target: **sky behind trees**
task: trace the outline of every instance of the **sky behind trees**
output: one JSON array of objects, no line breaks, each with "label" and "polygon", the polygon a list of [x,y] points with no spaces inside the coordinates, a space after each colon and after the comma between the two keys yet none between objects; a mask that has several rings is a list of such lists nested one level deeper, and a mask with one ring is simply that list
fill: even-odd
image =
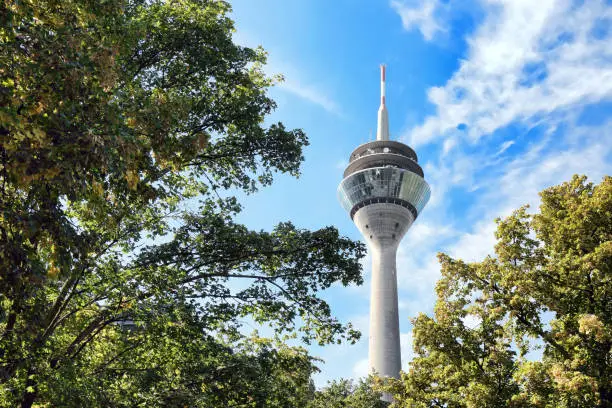
[{"label": "sky behind trees", "polygon": [[[403,241],[398,256],[398,276],[403,369],[411,356],[410,317],[432,310],[434,299],[433,287],[440,274],[435,254],[440,250],[465,260],[478,260],[493,251],[495,219],[528,202],[537,207],[539,190],[570,179],[573,173],[585,174],[596,183],[612,169],[612,138],[608,114],[612,108],[612,48],[611,33],[612,3],[601,1],[490,1],[420,0],[416,1],[316,0],[238,0],[232,2],[237,30],[234,40],[248,46],[262,45],[269,53],[267,73],[283,73],[286,80],[271,91],[279,106],[269,122],[281,120],[289,127],[302,127],[310,138],[300,179],[280,176],[271,187],[244,199],[240,219],[252,228],[271,229],[278,221],[292,220],[298,227],[315,228],[335,224],[343,234],[358,240],[359,233],[336,200],[336,190],[351,150],[374,137],[378,102],[378,64],[388,64],[387,89],[391,137],[415,147],[433,193],[430,202]],[[370,258],[365,258],[366,284],[358,288],[333,288],[324,295],[341,318],[353,321],[364,333],[359,344],[310,349],[326,361],[316,379],[319,386],[333,378],[365,375],[367,370],[367,343]]]}]

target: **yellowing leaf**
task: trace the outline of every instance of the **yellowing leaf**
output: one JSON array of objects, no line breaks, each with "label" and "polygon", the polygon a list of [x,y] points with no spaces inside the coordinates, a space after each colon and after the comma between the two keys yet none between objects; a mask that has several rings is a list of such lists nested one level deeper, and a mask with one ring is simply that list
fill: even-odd
[{"label": "yellowing leaf", "polygon": [[92,186],[93,190],[97,196],[103,196],[104,192],[104,188],[103,188],[102,184],[94,180],[92,183]]},{"label": "yellowing leaf", "polygon": [[58,267],[53,264],[52,263],[48,269],[47,274],[49,278],[54,279],[58,276],[60,271]]},{"label": "yellowing leaf", "polygon": [[135,190],[139,181],[139,178],[138,173],[132,170],[128,170],[126,173],[125,177],[127,181],[128,185],[128,186],[131,190]]},{"label": "yellowing leaf", "polygon": [[197,139],[198,148],[203,149],[208,145],[209,140],[209,136],[207,134],[203,133],[199,133]]}]

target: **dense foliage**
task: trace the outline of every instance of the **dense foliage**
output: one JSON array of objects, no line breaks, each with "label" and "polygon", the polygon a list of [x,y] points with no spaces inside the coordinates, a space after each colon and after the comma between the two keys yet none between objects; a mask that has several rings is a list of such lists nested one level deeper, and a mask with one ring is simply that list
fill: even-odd
[{"label": "dense foliage", "polygon": [[336,320],[318,293],[334,283],[360,283],[363,246],[340,236],[333,227],[309,232],[285,222],[270,232],[252,231],[232,221],[240,206],[227,190],[252,192],[271,183],[275,171],[298,175],[306,138],[301,130],[288,130],[281,124],[264,125],[264,119],[276,106],[266,93],[272,82],[260,69],[266,58],[262,50],[242,47],[232,43],[233,22],[227,17],[228,3],[213,0],[9,0],[0,3],[0,402],[2,406],[191,406],[303,406],[302,400],[312,392],[313,362],[302,349],[285,347],[272,340],[243,337],[239,324],[245,319],[271,325],[280,341],[287,335],[321,343],[356,339],[359,334]]},{"label": "dense foliage", "polygon": [[561,408],[612,407],[612,177],[605,177],[599,185],[588,183],[584,177],[575,176],[571,181],[545,190],[541,194],[540,212],[531,215],[523,207],[504,220],[498,220],[496,257],[488,257],[481,262],[469,263],[441,254],[442,276],[436,287],[438,297],[433,318],[421,313],[413,322],[415,358],[406,373],[390,387],[396,398],[396,407],[508,407]]},{"label": "dense foliage", "polygon": [[377,390],[379,384],[373,376],[365,379],[360,380],[356,383],[351,380],[342,379],[328,383],[327,386],[315,392],[306,408],[343,408],[347,407],[354,408],[386,408],[389,404],[381,400],[383,394]]}]

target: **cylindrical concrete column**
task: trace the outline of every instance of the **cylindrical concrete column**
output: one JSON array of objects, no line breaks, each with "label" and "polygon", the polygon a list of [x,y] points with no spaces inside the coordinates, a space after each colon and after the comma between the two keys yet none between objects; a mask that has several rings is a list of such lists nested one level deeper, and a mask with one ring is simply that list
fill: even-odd
[{"label": "cylindrical concrete column", "polygon": [[401,358],[398,307],[397,282],[396,271],[396,259],[397,245],[387,245],[379,246],[371,242],[372,270],[371,289],[369,349],[369,362],[370,370],[375,372],[380,376],[399,378],[399,374],[401,367]]}]

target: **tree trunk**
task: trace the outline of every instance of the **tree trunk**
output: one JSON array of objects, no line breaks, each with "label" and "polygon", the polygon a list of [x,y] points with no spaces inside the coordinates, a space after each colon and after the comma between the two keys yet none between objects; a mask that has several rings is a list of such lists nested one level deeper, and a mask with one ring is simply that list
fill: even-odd
[{"label": "tree trunk", "polygon": [[[21,404],[21,408],[31,408],[37,396],[37,385],[35,381],[36,380],[29,378],[34,374],[34,370],[28,370],[26,383],[25,386],[25,390],[22,399]],[[31,386],[32,392],[28,391]]]},{"label": "tree trunk", "polygon": [[603,408],[612,408],[612,389],[610,388],[610,384],[604,384],[600,383],[598,392],[599,390],[600,407]]}]

